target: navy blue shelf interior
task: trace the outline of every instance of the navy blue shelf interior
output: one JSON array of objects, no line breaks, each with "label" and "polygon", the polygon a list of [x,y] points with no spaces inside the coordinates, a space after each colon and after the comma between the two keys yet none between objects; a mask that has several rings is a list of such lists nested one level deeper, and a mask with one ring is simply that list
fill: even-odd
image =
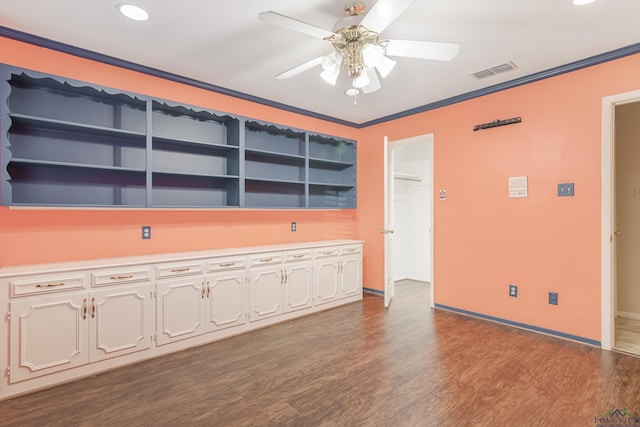
[{"label": "navy blue shelf interior", "polygon": [[0,65],[0,133],[1,199],[4,206],[159,207],[215,208],[222,207],[287,208],[354,208],[356,204],[356,141],[315,134],[203,108],[185,105],[4,65]]}]

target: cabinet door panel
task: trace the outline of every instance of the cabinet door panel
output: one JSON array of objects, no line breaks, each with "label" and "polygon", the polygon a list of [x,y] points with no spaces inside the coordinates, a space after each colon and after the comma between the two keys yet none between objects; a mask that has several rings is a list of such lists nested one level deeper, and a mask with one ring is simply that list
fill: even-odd
[{"label": "cabinet door panel", "polygon": [[323,260],[317,261],[315,269],[316,279],[316,304],[323,304],[334,300],[339,297],[340,287],[339,289],[338,272],[338,263],[337,259],[327,259]]},{"label": "cabinet door panel", "polygon": [[283,313],[282,302],[283,275],[280,266],[272,266],[265,268],[259,268],[251,270],[250,285],[250,321],[259,320],[277,315]]},{"label": "cabinet door panel", "polygon": [[207,325],[209,330],[216,330],[239,325],[246,323],[246,295],[245,291],[246,283],[246,270],[237,270],[228,272],[212,274],[208,279],[208,285],[210,292],[207,299],[209,308],[208,313]]},{"label": "cabinet door panel", "polygon": [[80,293],[53,297],[11,302],[10,307],[11,314],[10,327],[11,334],[10,343],[10,365],[11,369],[10,382],[13,383],[51,373],[83,365],[88,362],[87,341],[87,321],[86,317],[87,303],[87,293]]},{"label": "cabinet door panel", "polygon": [[360,294],[362,293],[362,277],[361,258],[357,257],[349,257],[341,260],[341,284],[342,296],[347,297]]},{"label": "cabinet door panel", "polygon": [[291,265],[285,265],[284,312],[288,312],[308,308],[313,306],[312,275],[312,265],[310,261],[306,263]]},{"label": "cabinet door panel", "polygon": [[203,286],[205,277],[201,277],[190,278],[157,284],[157,305],[156,309],[157,321],[157,341],[158,345],[195,336],[204,332],[204,306],[205,291]]},{"label": "cabinet door panel", "polygon": [[153,320],[150,293],[152,287],[148,284],[121,289],[92,292],[89,300],[90,304],[89,313],[90,322],[89,341],[90,361],[101,360],[150,348],[151,325]]}]

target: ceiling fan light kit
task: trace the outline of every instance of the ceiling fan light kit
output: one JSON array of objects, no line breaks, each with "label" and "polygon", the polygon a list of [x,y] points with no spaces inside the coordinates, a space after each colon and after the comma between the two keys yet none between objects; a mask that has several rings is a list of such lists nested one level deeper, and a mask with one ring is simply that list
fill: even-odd
[{"label": "ceiling fan light kit", "polygon": [[365,16],[366,5],[360,1],[354,1],[345,7],[346,16],[335,25],[332,32],[322,29],[290,17],[272,11],[259,13],[258,18],[265,22],[304,33],[331,42],[334,51],[320,57],[307,61],[276,76],[280,79],[290,78],[321,63],[323,70],[320,75],[323,80],[334,86],[338,83],[340,72],[344,70],[351,80],[351,86],[358,91],[345,94],[353,97],[361,91],[366,94],[375,92],[381,88],[380,78],[385,79],[394,68],[397,63],[387,55],[449,61],[458,54],[459,46],[455,43],[432,42],[412,40],[380,40],[380,33],[413,4],[415,0],[378,0]]}]

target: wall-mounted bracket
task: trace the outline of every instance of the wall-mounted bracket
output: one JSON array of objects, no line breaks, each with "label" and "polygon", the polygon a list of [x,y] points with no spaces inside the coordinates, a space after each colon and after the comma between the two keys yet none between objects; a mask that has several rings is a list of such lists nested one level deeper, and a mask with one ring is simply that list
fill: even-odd
[{"label": "wall-mounted bracket", "polygon": [[521,117],[508,118],[510,119],[501,120],[497,119],[491,122],[487,123],[481,124],[474,126],[473,131],[483,130],[495,127],[502,126],[519,123],[522,121]]}]

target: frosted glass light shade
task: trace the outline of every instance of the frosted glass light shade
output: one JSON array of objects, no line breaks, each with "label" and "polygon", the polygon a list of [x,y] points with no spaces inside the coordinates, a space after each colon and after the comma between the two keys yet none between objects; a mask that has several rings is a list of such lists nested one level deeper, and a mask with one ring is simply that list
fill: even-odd
[{"label": "frosted glass light shade", "polygon": [[367,43],[362,49],[362,54],[364,65],[367,67],[372,67],[377,65],[384,57],[384,49],[380,46]]},{"label": "frosted glass light shade", "polygon": [[396,65],[396,61],[392,60],[385,56],[384,55],[376,66],[376,68],[380,74],[382,78],[385,78],[392,70],[395,66]]},{"label": "frosted glass light shade", "polygon": [[356,78],[353,79],[353,87],[356,88],[363,88],[367,86],[370,82],[369,78],[365,72],[364,71],[361,75]]},{"label": "frosted glass light shade", "polygon": [[338,76],[340,72],[340,69],[341,68],[337,67],[333,69],[326,69],[319,75],[321,76],[323,80],[332,85],[335,86]]}]

